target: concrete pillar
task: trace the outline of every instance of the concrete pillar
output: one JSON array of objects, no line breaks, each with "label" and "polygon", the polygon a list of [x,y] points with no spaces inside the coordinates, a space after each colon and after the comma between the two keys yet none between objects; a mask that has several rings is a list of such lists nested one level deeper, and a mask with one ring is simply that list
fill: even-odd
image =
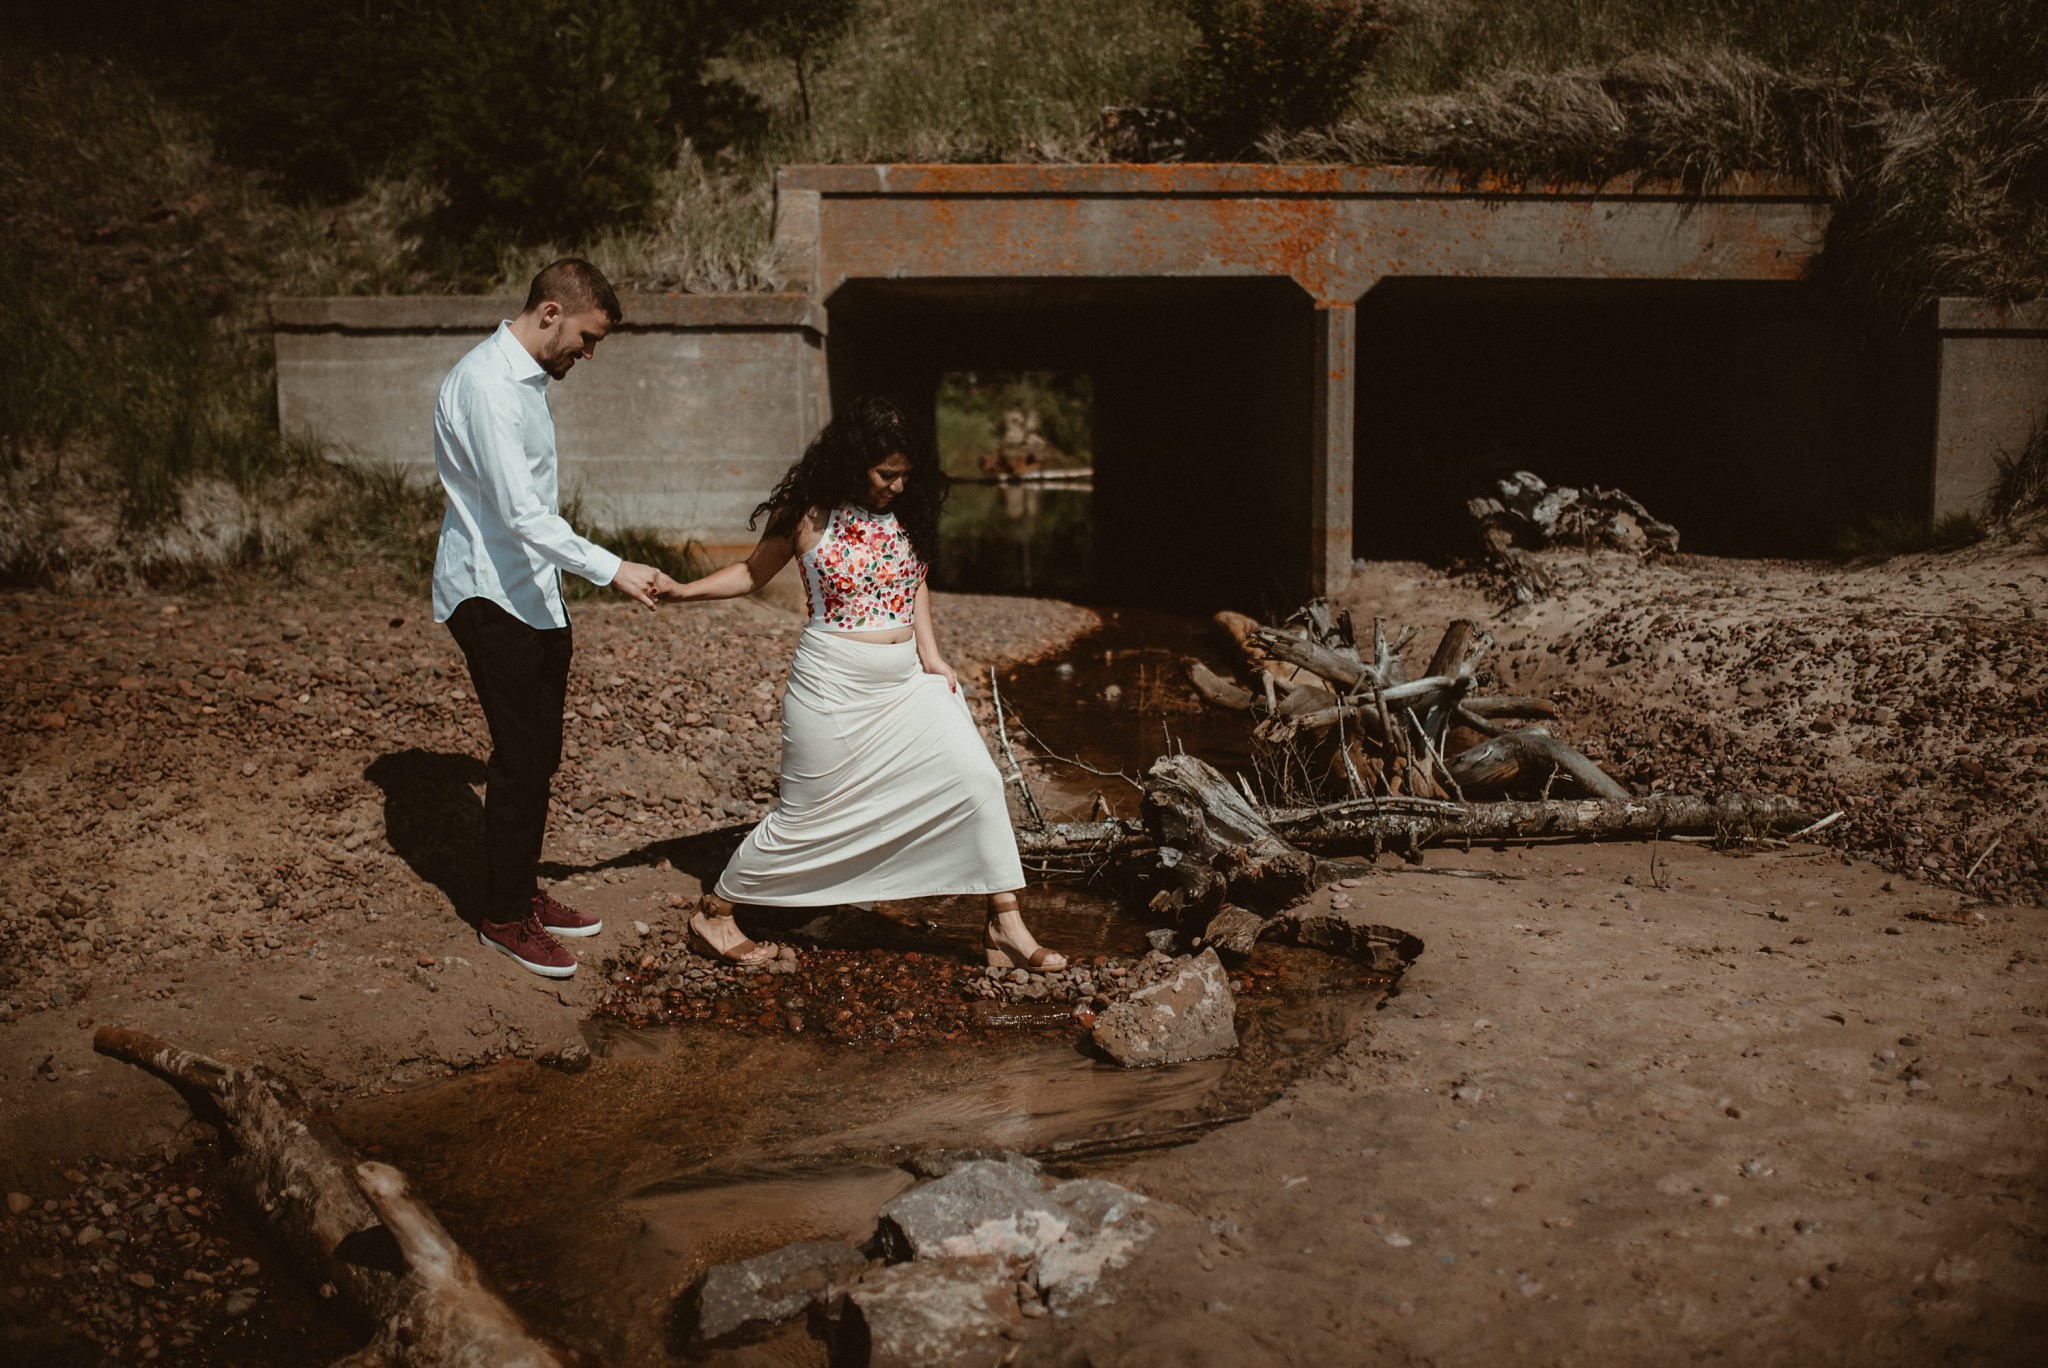
[{"label": "concrete pillar", "polygon": [[1935,443],[1930,483],[1932,519],[1960,513],[1983,514],[2001,460],[2017,459],[2039,427],[2048,423],[2048,299],[2002,307],[1978,299],[1942,298],[1934,312],[1938,352]]},{"label": "concrete pillar", "polygon": [[1315,595],[1339,592],[1349,583],[1352,561],[1356,310],[1353,304],[1318,303],[1314,313],[1314,361],[1313,414],[1310,461],[1310,589]]}]

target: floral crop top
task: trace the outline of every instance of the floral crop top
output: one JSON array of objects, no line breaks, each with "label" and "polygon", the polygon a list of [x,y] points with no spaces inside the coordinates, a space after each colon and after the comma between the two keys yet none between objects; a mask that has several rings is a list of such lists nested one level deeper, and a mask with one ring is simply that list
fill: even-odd
[{"label": "floral crop top", "polygon": [[927,576],[927,565],[916,555],[908,536],[892,513],[877,513],[845,506],[833,510],[819,543],[799,556],[811,626],[838,632],[886,630],[913,625],[916,593]]}]

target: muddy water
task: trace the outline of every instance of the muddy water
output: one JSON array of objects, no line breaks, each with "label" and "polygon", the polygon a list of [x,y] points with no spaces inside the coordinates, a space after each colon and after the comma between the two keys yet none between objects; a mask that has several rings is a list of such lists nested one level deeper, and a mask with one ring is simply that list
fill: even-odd
[{"label": "muddy water", "polygon": [[1238,1056],[1138,1072],[1118,1069],[1085,1054],[1076,1033],[1049,1040],[1042,1031],[986,1032],[973,1041],[886,1050],[789,1035],[745,1036],[707,1024],[645,1032],[594,1024],[590,1032],[596,1063],[573,1077],[522,1060],[413,1091],[350,1103],[333,1120],[363,1150],[406,1169],[458,1238],[503,1282],[515,1302],[565,1341],[608,1362],[634,1365],[670,1362],[667,1316],[675,1295],[709,1264],[752,1256],[796,1239],[864,1240],[881,1205],[910,1182],[896,1162],[923,1148],[985,1145],[1025,1151],[1067,1171],[1101,1171],[1138,1152],[1188,1140],[1257,1109],[1352,1035],[1383,989],[1357,966],[1313,951],[1272,946],[1238,971],[1254,987],[1240,997]]},{"label": "muddy water", "polygon": [[[1146,1150],[1188,1141],[1259,1109],[1353,1036],[1387,986],[1352,963],[1307,949],[1262,945],[1249,963],[1237,967],[1240,1050],[1234,1057],[1140,1071],[1121,1070],[1090,1055],[1066,1005],[1029,1002],[965,1020],[961,1003],[931,1001],[932,1029],[833,1036],[815,1031],[750,1032],[698,1021],[656,1030],[596,1021],[585,1029],[597,1059],[586,1073],[568,1076],[522,1060],[411,1092],[354,1102],[333,1119],[365,1151],[403,1167],[450,1227],[539,1325],[604,1362],[644,1366],[675,1361],[668,1318],[677,1294],[709,1264],[745,1258],[798,1239],[864,1241],[882,1204],[912,1182],[899,1161],[921,1149],[994,1146],[1034,1154],[1063,1172],[1104,1171]],[[1244,721],[1193,702],[1182,661],[1192,654],[1226,665],[1205,621],[1124,611],[1062,654],[1010,673],[1004,698],[1047,748],[1097,769],[1138,776],[1163,749],[1180,747],[1228,769],[1249,767]],[[933,899],[842,912],[759,929],[824,954],[843,949],[952,962],[971,957],[982,914],[979,899]],[[1075,957],[1142,955],[1152,921],[1128,889],[1067,883],[1032,888],[1025,903],[1041,940]],[[1116,812],[1136,814],[1135,788],[1069,767],[1048,798],[1054,817],[1082,815],[1098,791]],[[950,981],[926,976],[922,991],[938,995]]]},{"label": "muddy water", "polygon": [[[1228,677],[1236,668],[1230,653],[1207,619],[1133,609],[1104,610],[1102,627],[1077,639],[1067,650],[1012,669],[1002,682],[1003,701],[1039,741],[1037,748],[1096,769],[1140,778],[1155,758],[1169,751],[1187,751],[1229,772],[1253,774],[1247,718],[1201,703],[1188,681],[1184,661],[1195,656]],[[1129,783],[1056,762],[1050,766],[1056,820],[1083,816],[1098,792],[1119,816],[1137,815],[1137,790]]]}]

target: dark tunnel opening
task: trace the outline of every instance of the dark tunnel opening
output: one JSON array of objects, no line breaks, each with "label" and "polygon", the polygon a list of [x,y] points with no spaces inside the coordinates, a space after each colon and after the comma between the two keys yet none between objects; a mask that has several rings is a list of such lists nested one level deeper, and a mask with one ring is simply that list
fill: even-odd
[{"label": "dark tunnel opening", "polygon": [[1391,279],[1370,292],[1359,306],[1354,555],[1442,560],[1474,549],[1464,503],[1513,470],[1531,470],[1550,484],[1619,486],[1682,531],[1682,550],[1707,554],[1798,557],[1825,553],[1842,527],[1872,511],[1909,505],[1910,387],[1900,382],[1900,348],[1851,333],[1820,289],[1807,283],[1475,280]]},{"label": "dark tunnel opening", "polygon": [[844,285],[830,300],[829,377],[835,407],[860,394],[883,394],[929,422],[943,377],[965,371],[1085,373],[1092,391],[1093,536],[1084,597],[1101,602],[1201,611],[1297,604],[1305,583],[1308,538],[1312,312],[1308,298],[1290,281],[856,281]]}]

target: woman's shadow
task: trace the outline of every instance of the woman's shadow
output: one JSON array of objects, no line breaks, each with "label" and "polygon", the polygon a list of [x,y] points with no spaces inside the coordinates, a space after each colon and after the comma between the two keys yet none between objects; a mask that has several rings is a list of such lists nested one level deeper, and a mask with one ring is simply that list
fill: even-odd
[{"label": "woman's shadow", "polygon": [[440,890],[463,920],[475,926],[482,914],[486,888],[484,814],[477,788],[485,782],[486,764],[470,755],[409,749],[377,757],[365,770],[365,777],[384,793],[385,836],[394,852],[421,878]]}]

